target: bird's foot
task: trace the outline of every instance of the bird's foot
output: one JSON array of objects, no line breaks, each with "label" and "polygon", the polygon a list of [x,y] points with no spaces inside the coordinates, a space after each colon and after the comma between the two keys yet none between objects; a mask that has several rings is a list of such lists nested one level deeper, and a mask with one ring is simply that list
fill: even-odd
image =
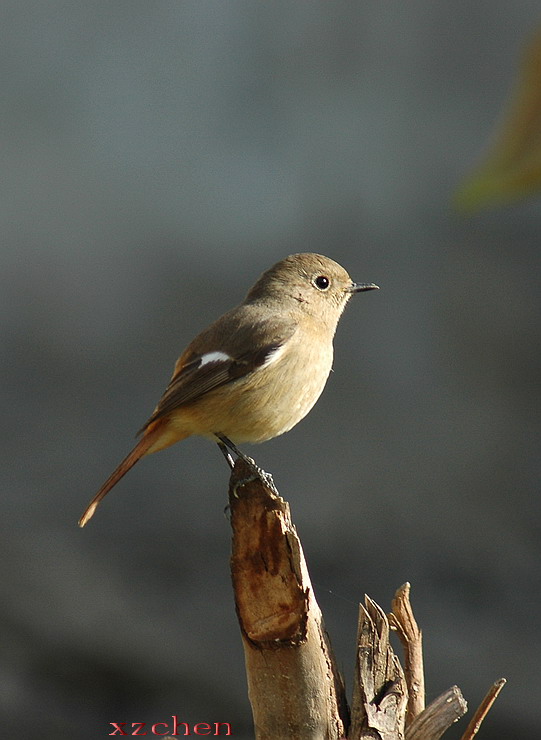
[{"label": "bird's foot", "polygon": [[253,475],[239,482],[236,487],[257,479],[258,479],[276,495],[279,495],[273,479],[272,474],[267,472],[256,464],[253,458],[243,455],[242,458],[244,462],[248,465],[253,472]]},{"label": "bird's foot", "polygon": [[245,454],[237,448],[235,444],[224,435],[220,433],[215,433],[218,440],[218,445],[221,451],[232,470],[234,466],[234,460],[231,454],[232,451],[239,458],[243,460],[253,473],[253,475],[242,479],[235,484],[233,490],[233,495],[236,496],[237,489],[248,483],[258,479],[276,495],[279,495],[271,474],[267,472],[257,465],[253,459]]}]

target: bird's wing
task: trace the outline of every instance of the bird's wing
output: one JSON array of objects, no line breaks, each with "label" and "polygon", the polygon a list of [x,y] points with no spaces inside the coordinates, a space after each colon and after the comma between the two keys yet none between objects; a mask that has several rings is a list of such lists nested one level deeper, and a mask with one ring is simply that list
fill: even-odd
[{"label": "bird's wing", "polygon": [[[295,322],[279,320],[273,317],[252,322],[223,322],[230,330],[233,325],[234,331],[225,336],[220,334],[222,321],[218,321],[192,342],[177,362],[172,378],[152,415],[140,432],[144,431],[150,424],[164,417],[184,404],[193,402],[215,388],[240,379],[261,367],[271,359],[272,355],[284,345],[296,331]],[[209,347],[215,348],[208,352]]]}]

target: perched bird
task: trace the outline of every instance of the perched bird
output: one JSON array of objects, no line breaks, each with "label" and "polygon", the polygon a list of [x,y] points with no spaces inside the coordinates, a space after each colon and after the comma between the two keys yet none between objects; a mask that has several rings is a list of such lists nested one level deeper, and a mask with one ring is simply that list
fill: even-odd
[{"label": "perched bird", "polygon": [[140,431],[141,439],[106,481],[92,500],[79,521],[81,528],[89,521],[102,499],[141,457],[163,449],[192,435],[198,435],[216,441],[232,467],[233,461],[230,451],[248,461],[258,475],[267,475],[237,449],[236,444],[263,442],[290,430],[309,412],[321,394],[331,369],[333,354],[333,339],[339,319],[348,300],[356,292],[378,289],[373,283],[354,283],[342,266],[327,257],[311,253],[290,255],[262,274],[240,305],[227,312],[192,341],[177,361],[171,380],[152,415]]}]

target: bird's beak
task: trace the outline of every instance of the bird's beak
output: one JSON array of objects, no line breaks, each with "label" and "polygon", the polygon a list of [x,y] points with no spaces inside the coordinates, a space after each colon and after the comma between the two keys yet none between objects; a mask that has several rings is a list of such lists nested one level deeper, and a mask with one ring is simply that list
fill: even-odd
[{"label": "bird's beak", "polygon": [[379,289],[378,285],[371,283],[352,283],[350,290],[353,293],[364,291]]}]

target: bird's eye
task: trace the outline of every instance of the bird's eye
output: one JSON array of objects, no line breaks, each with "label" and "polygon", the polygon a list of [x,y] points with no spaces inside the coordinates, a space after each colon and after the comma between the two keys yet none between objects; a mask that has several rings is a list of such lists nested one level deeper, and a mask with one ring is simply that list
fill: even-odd
[{"label": "bird's eye", "polygon": [[317,276],[314,280],[314,285],[319,289],[323,291],[327,290],[329,288],[330,282],[329,278],[323,275],[319,275],[321,276]]}]

